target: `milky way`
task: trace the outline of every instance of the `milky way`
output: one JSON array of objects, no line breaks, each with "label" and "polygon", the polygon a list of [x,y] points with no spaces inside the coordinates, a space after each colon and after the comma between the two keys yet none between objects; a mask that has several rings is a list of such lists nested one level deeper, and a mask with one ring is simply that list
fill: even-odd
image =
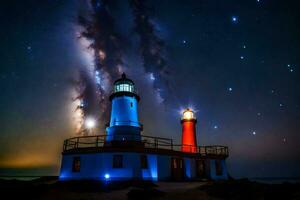
[{"label": "milky way", "polygon": [[[79,16],[78,22],[84,29],[80,34],[80,38],[84,38],[91,42],[86,48],[91,49],[94,62],[93,76],[88,78],[85,71],[81,71],[76,88],[78,95],[74,100],[79,100],[75,113],[79,116],[77,131],[79,133],[87,133],[83,123],[86,117],[94,116],[102,122],[107,121],[109,116],[108,107],[108,98],[111,87],[104,85],[104,80],[112,85],[114,80],[118,78],[125,71],[123,58],[124,52],[125,41],[130,41],[129,38],[122,38],[121,33],[116,32],[115,24],[115,20],[110,13],[110,5],[108,0],[90,0],[91,12],[88,16]],[[167,61],[164,55],[164,41],[157,35],[155,25],[150,19],[150,9],[145,5],[145,1],[131,0],[129,2],[135,22],[133,29],[139,36],[139,40],[140,52],[143,62],[145,73],[149,73],[153,82],[153,86],[162,101],[165,102],[171,98],[171,88],[168,79],[169,74]],[[98,114],[92,111],[98,110],[98,106],[100,110]],[[92,103],[96,98],[99,104]],[[92,88],[95,82],[96,87]]]}]

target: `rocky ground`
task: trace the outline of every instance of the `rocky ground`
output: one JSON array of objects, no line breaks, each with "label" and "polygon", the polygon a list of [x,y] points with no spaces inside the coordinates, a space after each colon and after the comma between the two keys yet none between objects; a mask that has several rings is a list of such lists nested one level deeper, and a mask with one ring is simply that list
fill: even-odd
[{"label": "rocky ground", "polygon": [[131,200],[136,199],[141,200],[162,199],[172,200],[181,199],[188,200],[199,199],[204,200],[208,199],[212,200],[217,199],[231,199],[235,200],[240,199],[246,200],[259,199],[281,199],[285,200],[292,199],[300,199],[300,184],[282,183],[284,184],[264,184],[250,181],[246,179],[215,182],[160,182],[156,183],[146,182],[136,182],[136,181],[117,183],[104,183],[93,181],[80,181],[60,182],[52,177],[46,177],[31,181],[4,180],[0,180],[0,191],[3,199],[40,199],[44,200],[53,199],[57,200],[61,199],[88,200],[98,199],[113,200],[127,199]]}]

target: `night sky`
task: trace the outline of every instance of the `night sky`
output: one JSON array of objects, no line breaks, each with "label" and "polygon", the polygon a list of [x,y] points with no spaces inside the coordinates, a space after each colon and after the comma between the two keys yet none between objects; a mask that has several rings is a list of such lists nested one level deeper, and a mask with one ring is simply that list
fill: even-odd
[{"label": "night sky", "polygon": [[[170,1],[172,0],[148,1],[150,23],[154,26],[154,35],[163,42],[161,56],[166,63],[166,69],[148,68],[143,63],[139,36],[135,26],[134,17],[129,1],[111,0],[106,8],[113,20],[114,33],[119,36],[123,62],[118,70],[127,74],[135,83],[141,97],[139,109],[140,121],[145,125],[143,134],[155,136],[172,138],[179,144],[181,135],[180,118],[182,109],[189,107],[194,108],[198,120],[197,129],[198,145],[212,145],[216,144],[229,146],[230,155],[227,161],[230,174],[235,177],[300,177],[300,75],[300,7],[296,0],[198,0]],[[76,86],[80,72],[86,74],[88,81],[94,81],[93,68],[95,60],[84,39],[78,35],[84,30],[78,21],[78,16],[91,16],[91,6],[88,1],[78,0],[26,0],[22,1],[8,0],[0,5],[1,40],[0,57],[0,117],[1,123],[0,146],[0,175],[9,174],[51,175],[58,174],[63,142],[65,138],[77,136],[75,115],[77,93]],[[105,134],[104,127],[108,120],[102,108],[110,106],[109,101],[104,101],[89,112],[99,118],[97,134]],[[112,82],[119,73],[107,72],[111,69],[102,68],[100,84],[95,79],[95,85],[99,84],[105,91],[110,91]]]}]

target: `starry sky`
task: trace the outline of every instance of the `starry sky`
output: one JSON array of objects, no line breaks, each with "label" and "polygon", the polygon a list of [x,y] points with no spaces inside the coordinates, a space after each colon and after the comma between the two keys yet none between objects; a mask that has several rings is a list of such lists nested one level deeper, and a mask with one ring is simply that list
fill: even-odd
[{"label": "starry sky", "polygon": [[[124,72],[135,82],[141,98],[139,109],[140,120],[144,125],[144,134],[148,135],[173,138],[179,144],[181,135],[180,114],[183,108],[190,107],[194,109],[198,120],[197,129],[198,145],[210,145],[217,144],[229,146],[230,155],[227,161],[229,172],[233,177],[299,177],[300,157],[299,145],[300,141],[300,68],[300,24],[299,3],[295,0],[229,0],[225,1],[211,0],[192,1],[150,0],[146,3],[152,9],[151,19],[158,37],[164,41],[164,55],[169,71],[168,80],[171,89],[166,88],[166,101],[162,101],[157,87],[153,87],[156,78],[143,67],[136,34],[133,30],[133,17],[128,1],[114,0],[109,3],[109,12],[113,18],[116,32],[126,41],[123,45]],[[74,83],[79,71],[85,70],[89,73],[92,57],[77,36],[80,29],[78,22],[78,15],[89,13],[89,6],[86,0],[42,0],[29,0],[21,1],[14,0],[0,3],[1,40],[0,57],[0,115],[1,123],[0,146],[0,175],[9,174],[26,174],[51,175],[58,174],[61,156],[63,139],[76,136],[74,125]],[[104,134],[103,125],[107,123],[107,119],[99,119],[97,134]]]}]

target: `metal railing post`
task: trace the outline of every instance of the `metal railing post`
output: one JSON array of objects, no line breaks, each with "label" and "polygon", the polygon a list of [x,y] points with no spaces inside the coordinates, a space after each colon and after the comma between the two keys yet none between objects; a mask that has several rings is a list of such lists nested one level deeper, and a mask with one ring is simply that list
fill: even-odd
[{"label": "metal railing post", "polygon": [[67,147],[67,141],[69,140],[64,140],[63,151],[65,151]]},{"label": "metal railing post", "polygon": [[98,141],[99,137],[98,139],[99,136],[97,136],[96,139],[96,147],[98,147]]},{"label": "metal railing post", "polygon": [[75,144],[76,148],[78,148],[79,142],[79,137],[77,137],[76,140],[76,146]]}]

